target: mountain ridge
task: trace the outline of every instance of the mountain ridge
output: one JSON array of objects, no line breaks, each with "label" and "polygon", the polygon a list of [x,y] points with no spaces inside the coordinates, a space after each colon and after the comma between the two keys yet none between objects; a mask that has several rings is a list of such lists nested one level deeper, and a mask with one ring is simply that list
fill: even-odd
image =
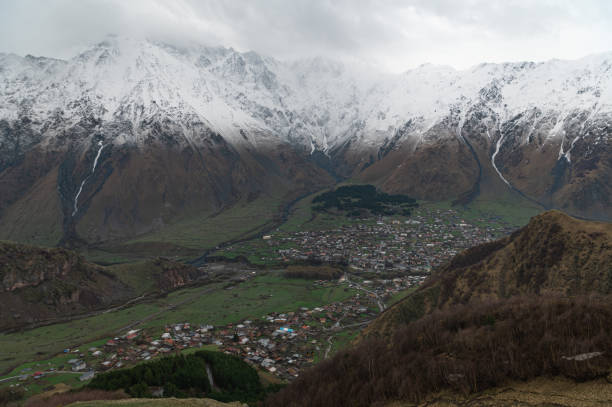
[{"label": "mountain ridge", "polygon": [[[41,242],[95,243],[143,235],[175,221],[181,212],[192,217],[220,211],[251,195],[274,195],[285,201],[347,178],[373,183],[387,192],[407,194],[419,199],[469,202],[479,195],[496,197],[503,193],[519,194],[545,208],[558,208],[579,216],[612,220],[612,154],[610,149],[612,122],[612,60],[609,53],[586,57],[580,60],[533,63],[481,64],[461,72],[447,67],[422,66],[399,75],[376,76],[357,72],[337,62],[321,58],[286,63],[251,52],[240,53],[224,47],[178,47],[157,42],[111,37],[67,61],[0,54],[0,186],[4,192],[0,204],[0,224],[6,230],[16,229],[20,217],[36,214],[32,202],[45,202],[50,209],[45,222],[51,230]],[[115,189],[131,192],[127,180],[142,185],[140,193],[117,197]],[[2,238],[17,239],[19,233],[7,232]],[[52,197],[54,187],[60,195]]]}]

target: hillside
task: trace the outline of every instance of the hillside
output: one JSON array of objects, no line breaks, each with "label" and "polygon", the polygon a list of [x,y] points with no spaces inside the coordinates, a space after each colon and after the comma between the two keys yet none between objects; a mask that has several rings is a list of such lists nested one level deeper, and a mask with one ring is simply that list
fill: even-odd
[{"label": "hillside", "polygon": [[552,406],[559,407],[596,407],[612,404],[612,387],[609,380],[601,379],[584,382],[578,382],[557,377],[551,378],[539,378],[528,381],[518,381],[496,388],[466,396],[459,393],[445,392],[435,395],[428,401],[416,404],[412,403],[396,402],[390,403],[385,407],[520,407]]},{"label": "hillside", "polygon": [[112,268],[99,266],[88,262],[72,251],[60,248],[43,248],[8,242],[0,242],[0,326],[0,332],[55,321],[122,304],[135,297],[147,293],[159,293],[166,292],[197,280],[201,274],[196,268],[162,259],[151,260],[137,265],[128,265]]},{"label": "hillside", "polygon": [[[501,240],[472,248],[458,255],[442,268],[422,287],[386,311],[369,326],[360,340],[352,348],[338,353],[332,359],[324,361],[267,401],[269,406],[362,406],[394,404],[456,405],[453,400],[464,400],[467,405],[503,405],[500,397],[497,404],[488,396],[478,396],[479,392],[504,386],[515,381],[531,381],[541,377],[557,376],[574,381],[586,381],[608,376],[612,370],[612,327],[609,322],[612,317],[611,285],[612,225],[574,219],[556,210],[534,217],[526,227]],[[441,398],[443,391],[452,395]]]},{"label": "hillside", "polygon": [[525,227],[503,239],[471,248],[457,255],[446,265],[435,271],[434,275],[416,292],[384,313],[378,320],[367,328],[366,334],[383,334],[398,323],[411,321],[436,308],[447,308],[477,300],[482,301],[493,301],[517,295],[552,295],[573,296],[591,294],[612,295],[612,224],[578,220],[558,211],[549,211],[534,217]]},{"label": "hillside", "polygon": [[241,407],[246,406],[245,404],[238,402],[225,403],[210,399],[195,398],[187,399],[180,399],[169,398],[160,400],[150,399],[132,399],[112,401],[101,401],[79,402],[70,404],[71,407],[110,407],[115,406],[150,407]]}]

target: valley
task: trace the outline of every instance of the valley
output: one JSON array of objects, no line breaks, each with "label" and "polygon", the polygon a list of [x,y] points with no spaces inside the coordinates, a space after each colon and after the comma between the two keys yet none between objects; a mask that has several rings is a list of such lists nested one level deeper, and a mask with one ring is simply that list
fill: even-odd
[{"label": "valley", "polygon": [[[558,390],[561,405],[572,405],[558,383],[583,382],[578,394],[612,380],[612,77],[612,53],[599,53],[572,60],[484,63],[465,68],[424,64],[400,73],[379,73],[373,68],[322,57],[281,60],[255,52],[193,42],[176,44],[156,39],[110,35],[65,59],[0,52],[0,404],[11,399],[10,407],[57,405],[80,400],[91,406],[112,399],[167,398],[168,406],[196,398],[270,407],[449,405],[509,405],[531,393],[538,404]],[[547,396],[531,390],[531,383],[541,383]]]},{"label": "valley", "polygon": [[[116,264],[110,268],[111,272],[146,296],[138,298],[130,305],[89,316],[18,332],[0,334],[0,366],[5,373],[0,379],[14,377],[3,384],[21,383],[28,388],[27,394],[36,394],[44,388],[61,383],[78,387],[82,383],[78,379],[83,373],[65,373],[66,361],[80,355],[87,367],[102,372],[110,367],[101,365],[115,350],[94,356],[90,348],[102,350],[109,339],[125,337],[127,331],[138,330],[138,338],[147,338],[148,342],[160,341],[165,328],[188,322],[196,329],[201,326],[213,326],[212,335],[202,335],[197,344],[238,355],[285,380],[291,380],[304,368],[327,358],[348,345],[382,310],[380,300],[390,305],[420,285],[433,267],[463,248],[511,232],[518,221],[511,216],[499,217],[487,212],[444,204],[421,202],[409,217],[396,216],[353,218],[340,214],[324,214],[313,211],[312,202],[317,193],[294,202],[284,219],[269,205],[269,219],[280,219],[280,224],[269,232],[273,237],[266,241],[260,232],[253,239],[221,245],[221,249],[209,252],[206,263],[201,266],[196,286],[176,290],[161,296],[150,295],[157,290],[150,262]],[[414,253],[417,257],[404,267],[398,268],[375,259],[376,264],[348,265],[348,274],[337,281],[319,281],[285,277],[279,267],[286,267],[286,262],[270,255],[278,250],[288,250],[297,236],[307,232],[320,253],[328,251],[326,241],[336,243],[336,233],[348,237],[361,229],[370,237],[356,245],[361,248],[369,239],[378,244],[390,237],[388,258],[392,259],[393,243],[412,248],[404,253]],[[123,353],[127,359],[111,359],[111,365],[128,366],[144,359],[142,350],[128,341]],[[295,258],[286,258],[290,263],[310,261],[314,264],[343,263],[330,252],[329,257],[305,259],[296,251]],[[192,344],[159,348],[145,357],[193,349]],[[243,220],[253,213],[224,219],[227,224],[244,225]],[[19,377],[42,371],[46,377],[19,382]],[[248,263],[227,263],[232,253],[243,257]],[[439,254],[420,252],[434,242]],[[415,234],[413,239],[392,242],[402,234]],[[284,325],[293,331],[279,334],[278,329]],[[199,230],[198,234],[206,239],[206,232]],[[211,237],[221,241],[224,235]],[[173,258],[180,261],[184,253]]]}]

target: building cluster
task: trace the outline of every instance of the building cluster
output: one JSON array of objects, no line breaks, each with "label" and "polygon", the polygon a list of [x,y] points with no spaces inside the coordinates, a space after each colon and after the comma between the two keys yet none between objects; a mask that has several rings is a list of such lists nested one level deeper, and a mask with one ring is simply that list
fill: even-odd
[{"label": "building cluster", "polygon": [[66,348],[65,352],[73,356],[61,369],[81,373],[82,380],[89,380],[95,373],[129,366],[161,356],[175,354],[190,348],[200,348],[211,345],[220,350],[237,356],[258,367],[284,379],[291,380],[298,376],[301,370],[327,355],[331,347],[331,337],[345,329],[359,329],[376,317],[380,310],[378,304],[398,292],[420,283],[420,276],[407,276],[388,280],[378,279],[354,282],[344,277],[338,281],[315,281],[312,286],[341,285],[360,291],[346,300],[310,309],[305,307],[289,312],[274,312],[264,316],[216,327],[206,324],[177,323],[166,327],[161,334],[142,330],[130,330],[123,335],[109,339],[102,345],[84,350]]},{"label": "building cluster", "polygon": [[498,219],[479,219],[477,223],[466,222],[455,210],[433,210],[422,211],[407,220],[381,218],[375,222],[365,220],[328,230],[296,232],[288,235],[280,234],[265,240],[272,249],[275,257],[261,260],[288,262],[292,261],[345,262],[354,268],[369,271],[393,270],[411,272],[428,272],[464,249],[492,240],[511,232],[514,228]]}]

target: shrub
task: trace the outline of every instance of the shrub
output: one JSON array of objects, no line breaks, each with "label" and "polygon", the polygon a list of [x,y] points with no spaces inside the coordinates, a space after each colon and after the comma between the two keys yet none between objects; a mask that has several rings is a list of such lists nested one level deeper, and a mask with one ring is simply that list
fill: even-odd
[{"label": "shrub", "polygon": [[122,391],[117,391],[111,392],[99,390],[85,389],[83,390],[71,391],[63,393],[55,394],[49,397],[43,398],[34,398],[30,399],[25,403],[25,407],[37,407],[60,406],[64,406],[81,401],[104,400],[115,400],[128,398],[128,395]]},{"label": "shrub", "polygon": [[21,400],[25,396],[25,391],[21,388],[14,388],[6,387],[1,389],[0,390],[0,405],[4,405],[9,403],[9,402]]},{"label": "shrub", "polygon": [[[546,298],[533,296],[488,303],[473,303],[431,313],[398,329],[390,344],[382,338],[369,339],[352,349],[340,352],[334,357],[319,364],[267,401],[267,406],[365,406],[397,400],[420,402],[428,396],[444,389],[453,389],[467,394],[499,385],[509,380],[526,380],[543,375],[561,375],[578,380],[587,380],[607,374],[612,362],[612,303],[609,298]],[[572,356],[597,352],[584,360]]]}]

